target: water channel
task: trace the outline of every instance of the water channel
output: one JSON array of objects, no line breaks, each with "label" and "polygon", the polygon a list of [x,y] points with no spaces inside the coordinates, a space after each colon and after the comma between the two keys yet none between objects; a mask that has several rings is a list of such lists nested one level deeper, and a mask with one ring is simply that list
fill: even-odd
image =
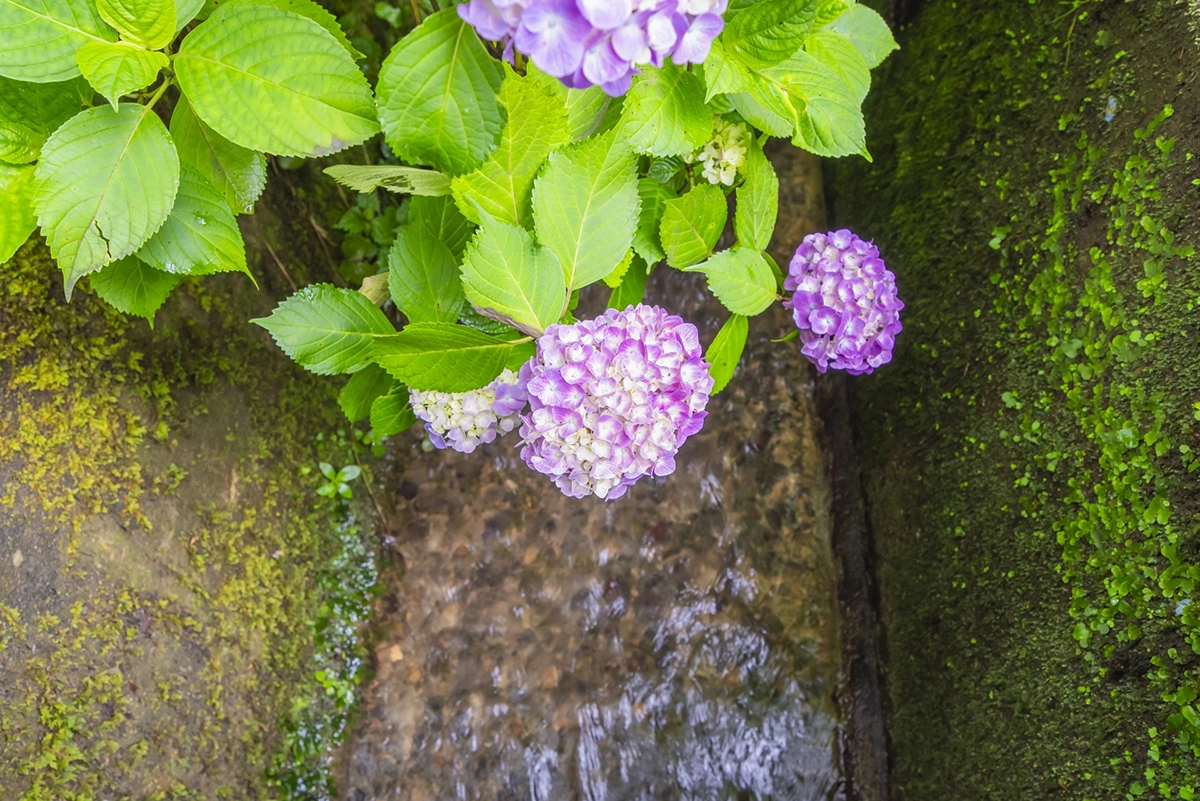
[{"label": "water channel", "polygon": [[[376,611],[376,677],[366,690],[363,719],[350,737],[340,761],[341,784],[348,799],[591,801],[762,799],[822,801],[847,798],[843,766],[843,721],[836,702],[842,676],[829,462],[822,448],[811,370],[794,343],[770,343],[789,330],[784,310],[777,308],[751,322],[750,339],[736,381],[710,404],[705,428],[684,445],[675,475],[642,482],[617,502],[566,499],[543,477],[524,468],[511,435],[472,455],[421,452],[415,433],[392,456],[394,548],[404,569],[395,571]],[[703,290],[702,278],[661,269],[651,276],[646,297],[696,323],[707,343],[726,316]],[[821,224],[819,171],[808,161],[799,167],[780,165],[784,189],[778,242],[794,242]]]}]

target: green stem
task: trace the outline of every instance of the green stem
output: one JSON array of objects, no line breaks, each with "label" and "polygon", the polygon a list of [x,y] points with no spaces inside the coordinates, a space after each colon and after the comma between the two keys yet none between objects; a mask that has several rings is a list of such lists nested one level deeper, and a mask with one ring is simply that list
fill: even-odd
[{"label": "green stem", "polygon": [[147,103],[146,104],[147,108],[153,108],[169,86],[174,82],[172,77],[166,77]]}]

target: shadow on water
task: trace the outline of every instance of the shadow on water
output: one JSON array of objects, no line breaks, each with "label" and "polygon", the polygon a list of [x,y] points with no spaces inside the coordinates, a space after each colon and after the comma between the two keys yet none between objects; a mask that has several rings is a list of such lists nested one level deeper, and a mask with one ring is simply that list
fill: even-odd
[{"label": "shadow on water", "polygon": [[[794,343],[770,343],[789,329],[785,311],[777,307],[755,320],[736,381],[710,404],[705,428],[681,450],[675,475],[644,481],[617,502],[568,499],[520,462],[514,434],[469,456],[446,452],[422,454],[415,433],[399,451],[391,481],[399,496],[393,526],[406,571],[390,581],[376,620],[376,677],[365,694],[364,717],[343,752],[342,783],[348,799],[504,799],[616,801],[639,799],[781,799],[811,801],[846,798],[841,749],[843,727],[835,699],[841,667],[828,462],[822,446],[811,372]],[[652,276],[646,297],[695,322],[708,342],[727,316],[703,291],[703,278],[662,269]]]}]

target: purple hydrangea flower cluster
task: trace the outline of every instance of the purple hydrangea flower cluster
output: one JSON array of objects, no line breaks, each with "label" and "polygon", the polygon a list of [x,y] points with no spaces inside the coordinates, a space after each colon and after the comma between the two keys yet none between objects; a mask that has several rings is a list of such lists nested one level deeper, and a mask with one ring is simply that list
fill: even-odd
[{"label": "purple hydrangea flower cluster", "polygon": [[802,351],[823,373],[830,367],[844,370],[853,375],[869,373],[891,360],[895,337],[902,329],[898,314],[905,306],[898,298],[894,274],[886,268],[875,245],[844,229],[824,234],[811,234],[805,237],[791,262],[784,288],[795,293],[784,305],[791,308],[803,344]]},{"label": "purple hydrangea flower cluster", "polygon": [[485,39],[504,43],[505,57],[511,60],[514,48],[527,55],[542,70],[561,79],[565,85],[578,89],[598,85],[612,97],[627,93],[638,65],[662,66],[668,56],[677,64],[700,63],[708,57],[713,39],[722,31],[728,0],[472,0],[457,7],[459,15]]},{"label": "purple hydrangea flower cluster", "polygon": [[530,410],[521,416],[522,457],[531,468],[549,476],[568,497],[597,496],[608,501],[622,496],[637,480],[646,475],[665,476],[676,470],[674,456],[687,437],[702,429],[713,381],[703,355],[696,327],[656,306],[636,305],[621,311],[610,309],[602,317],[569,325],[551,325],[538,341],[538,355],[521,369],[521,379],[530,394]]},{"label": "purple hydrangea flower cluster", "polygon": [[410,390],[410,401],[414,414],[423,421],[431,442],[439,449],[450,448],[463,453],[472,453],[478,445],[492,442],[498,436],[513,430],[519,419],[519,412],[526,406],[528,399],[524,384],[512,370],[505,370],[499,377],[482,389],[460,393]]}]

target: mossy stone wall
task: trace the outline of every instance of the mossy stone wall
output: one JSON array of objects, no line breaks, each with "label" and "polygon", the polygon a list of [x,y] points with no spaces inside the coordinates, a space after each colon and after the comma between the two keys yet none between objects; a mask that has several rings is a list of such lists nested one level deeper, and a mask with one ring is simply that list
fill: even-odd
[{"label": "mossy stone wall", "polygon": [[106,306],[81,284],[70,304],[64,302],[61,275],[36,237],[0,270],[0,734],[0,797],[7,799],[271,798],[266,772],[282,743],[282,722],[315,694],[312,621],[323,596],[315,577],[340,547],[327,511],[317,505],[315,462],[332,454],[314,438],[346,427],[335,402],[336,382],[315,379],[294,366],[249,319],[266,314],[291,289],[283,269],[296,281],[328,280],[334,263],[317,230],[346,207],[313,166],[295,173],[276,173],[255,215],[241,220],[259,290],[244,276],[225,275],[185,281],[157,316],[155,330]]},{"label": "mossy stone wall", "polygon": [[1200,176],[1199,52],[1186,5],[1167,2],[975,2],[928,0],[908,5],[896,33],[902,48],[878,71],[867,106],[868,142],[875,163],[847,159],[830,166],[834,222],[875,240],[895,274],[907,309],[894,363],[852,383],[851,405],[872,533],[885,647],[893,795],[900,799],[1059,799],[1192,798],[1200,788],[1194,706],[1200,646],[1190,600],[1197,578],[1197,404],[1200,400],[1200,270],[1192,248],[1200,242],[1194,181]]}]

